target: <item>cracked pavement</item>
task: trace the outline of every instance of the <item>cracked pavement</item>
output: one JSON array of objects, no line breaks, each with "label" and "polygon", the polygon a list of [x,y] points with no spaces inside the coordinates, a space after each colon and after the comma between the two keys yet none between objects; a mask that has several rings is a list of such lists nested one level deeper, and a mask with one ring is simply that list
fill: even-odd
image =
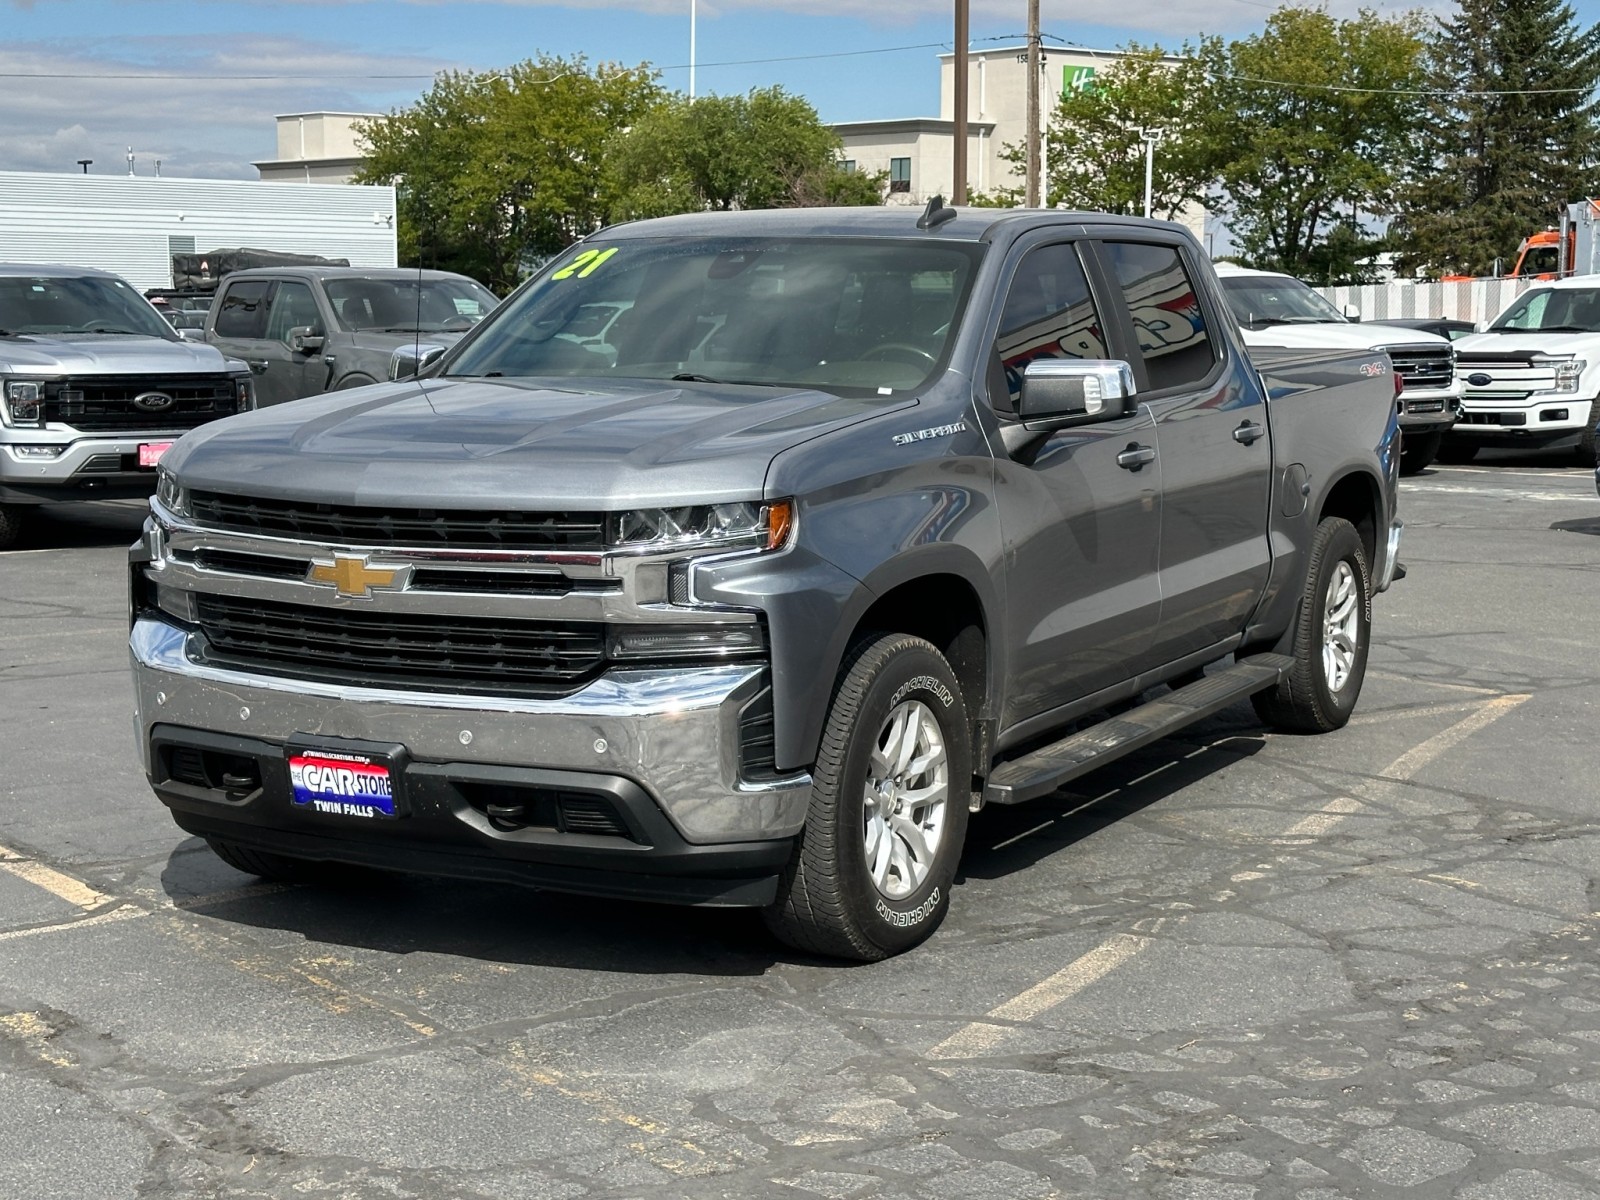
[{"label": "cracked pavement", "polygon": [[1590,474],[1542,457],[1487,456],[1474,468],[1438,468],[1402,485],[1407,578],[1376,601],[1370,676],[1351,727],[1317,739],[1267,734],[1241,705],[1034,804],[975,816],[951,919],[922,948],[884,964],[843,966],[797,956],[770,942],[753,914],[597,901],[495,886],[350,872],[322,887],[268,885],[233,871],[172,825],[136,768],[124,647],[123,552],[139,521],[132,505],[53,509],[24,552],[0,557],[0,763],[0,1197],[487,1198],[857,1197],[868,1200],[1046,1197],[1253,1200],[1389,1197],[1536,1200],[1600,1197],[1600,788],[1593,768],[1600,648],[1600,506]]}]

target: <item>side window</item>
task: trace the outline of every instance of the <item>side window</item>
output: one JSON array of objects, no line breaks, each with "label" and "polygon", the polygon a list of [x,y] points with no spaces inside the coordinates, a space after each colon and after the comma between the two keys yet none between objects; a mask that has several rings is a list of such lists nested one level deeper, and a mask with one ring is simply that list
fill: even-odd
[{"label": "side window", "polygon": [[1028,363],[1041,358],[1105,359],[1106,353],[1103,325],[1092,300],[1086,275],[1074,244],[1062,243],[1038,247],[1025,255],[1007,292],[996,346],[998,359],[1004,373],[1011,411],[1015,411],[1023,373]]},{"label": "side window", "polygon": [[270,303],[266,338],[288,344],[290,330],[299,327],[312,327],[320,329],[322,323],[315,299],[308,285],[290,280],[279,283]]},{"label": "side window", "polygon": [[213,326],[215,334],[220,337],[254,339],[265,336],[267,312],[265,300],[271,282],[264,280],[249,280],[227,285]]},{"label": "side window", "polygon": [[1148,377],[1149,389],[1157,392],[1199,383],[1209,375],[1218,358],[1195,289],[1175,246],[1139,243],[1108,242],[1103,246],[1129,310]]}]

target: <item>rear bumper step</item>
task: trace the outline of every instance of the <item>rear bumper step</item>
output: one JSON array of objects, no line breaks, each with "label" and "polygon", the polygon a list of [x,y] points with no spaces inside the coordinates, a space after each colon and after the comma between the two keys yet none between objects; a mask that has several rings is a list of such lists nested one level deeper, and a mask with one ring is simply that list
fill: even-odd
[{"label": "rear bumper step", "polygon": [[997,767],[988,778],[984,791],[985,803],[1018,804],[1043,796],[1085,773],[1147,745],[1254,694],[1277,685],[1293,666],[1293,660],[1285,655],[1261,654],[1249,657],[1146,704]]}]

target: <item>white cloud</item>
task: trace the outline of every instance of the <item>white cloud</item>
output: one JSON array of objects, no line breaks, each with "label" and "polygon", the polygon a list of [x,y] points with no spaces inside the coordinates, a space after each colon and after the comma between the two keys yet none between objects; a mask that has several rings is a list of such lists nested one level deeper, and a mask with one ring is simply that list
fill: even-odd
[{"label": "white cloud", "polygon": [[[275,157],[275,113],[314,110],[381,111],[414,98],[426,85],[438,62],[354,53],[292,36],[240,35],[219,46],[215,39],[196,37],[147,38],[106,43],[7,42],[0,45],[0,169],[75,171],[77,159],[92,158],[95,173],[124,173],[128,146],[134,149],[138,174],[150,174],[159,158],[163,175],[256,178],[251,162]],[[376,81],[362,76],[408,74],[417,78]]]}]

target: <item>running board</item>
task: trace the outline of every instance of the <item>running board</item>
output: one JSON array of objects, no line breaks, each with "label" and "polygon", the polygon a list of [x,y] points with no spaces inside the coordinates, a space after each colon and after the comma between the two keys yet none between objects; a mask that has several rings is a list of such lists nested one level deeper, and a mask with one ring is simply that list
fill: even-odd
[{"label": "running board", "polygon": [[985,802],[1004,805],[1021,803],[1048,794],[1078,776],[1173,733],[1254,694],[1277,685],[1294,666],[1293,658],[1275,654],[1256,654],[1132,710],[1103,721],[1052,744],[997,766],[987,779],[983,795]]}]

